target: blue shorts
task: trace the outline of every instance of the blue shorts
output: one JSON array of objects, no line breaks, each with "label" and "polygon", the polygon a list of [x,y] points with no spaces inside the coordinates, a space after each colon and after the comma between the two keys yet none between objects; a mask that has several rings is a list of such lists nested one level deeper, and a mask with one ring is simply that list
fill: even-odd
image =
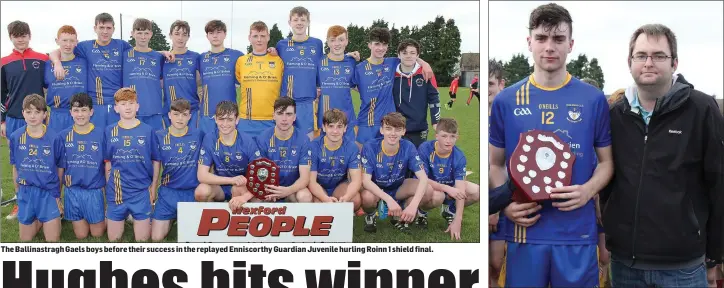
[{"label": "blue shorts", "polygon": [[[224,193],[225,197],[224,201],[229,201],[232,197],[232,191],[231,193],[232,186],[230,185],[220,185],[221,188]],[[224,202],[222,201],[221,201],[219,202]]]},{"label": "blue shorts", "polygon": [[94,224],[99,223],[105,220],[104,212],[105,204],[103,199],[104,195],[102,189],[86,189],[71,187],[64,187],[64,210],[65,208],[64,219],[71,221],[76,221],[85,220],[90,224]]},{"label": "blue shorts", "polygon": [[6,117],[6,135],[9,137],[13,133],[18,130],[27,125],[26,121],[24,119],[14,118],[10,116]]},{"label": "blue shorts", "polygon": [[198,120],[197,118],[198,124],[198,128],[206,134],[215,133],[217,130],[217,126],[215,120],[215,119],[210,116],[202,116],[199,112]]},{"label": "blue shorts", "polygon": [[152,129],[154,132],[158,130],[164,130],[166,129],[166,125],[167,123],[162,114],[154,114],[156,115],[142,116],[137,116],[137,120],[138,119],[142,122],[152,127]]},{"label": "blue shorts", "polygon": [[314,132],[315,128],[316,118],[316,114],[314,113],[315,107],[314,102],[303,103],[297,102],[296,105],[296,113],[297,117],[294,125],[301,133],[306,135],[310,133]]},{"label": "blue shorts", "polygon": [[503,213],[500,213],[496,232],[490,233],[489,236],[489,240],[494,241],[500,240],[504,240],[506,239],[505,234],[506,225],[505,216]]},{"label": "blue shorts", "polygon": [[32,186],[20,185],[17,195],[18,213],[17,218],[20,224],[25,225],[31,225],[36,220],[45,223],[60,217],[60,211],[55,197],[53,196],[51,191]]},{"label": "blue shorts", "polygon": [[180,190],[174,189],[164,186],[160,186],[158,194],[158,199],[156,203],[152,217],[155,220],[171,220],[177,218],[177,204],[181,202],[195,202],[194,191],[196,189]]},{"label": "blue shorts", "polygon": [[373,139],[382,139],[383,137],[381,133],[380,132],[380,126],[358,126],[357,137],[356,135],[357,142],[358,142],[364,145],[367,141],[369,141]]},{"label": "blue shorts", "polygon": [[104,129],[108,126],[117,123],[120,119],[119,114],[115,112],[113,104],[107,105],[106,104],[100,105],[95,104],[93,108],[93,114],[91,117],[91,122],[97,127],[101,127]]},{"label": "blue shorts", "polygon": [[49,129],[53,131],[59,132],[73,126],[74,122],[70,113],[70,109],[60,108],[52,108],[49,112],[48,119],[46,124]]},{"label": "blue shorts", "polygon": [[124,197],[122,204],[116,204],[114,200],[109,200],[107,206],[106,218],[113,221],[124,221],[130,213],[135,220],[144,220],[149,219],[152,211],[150,199],[150,196],[146,190],[142,190],[131,194],[124,191],[123,195],[134,195],[129,197]]},{"label": "blue shorts", "polygon": [[275,122],[272,120],[257,120],[239,119],[237,126],[238,131],[247,135],[254,138],[259,135],[264,131],[271,127],[275,127]]},{"label": "blue shorts", "polygon": [[548,287],[549,283],[551,287],[599,287],[599,273],[597,255],[597,245],[559,245],[525,244],[508,242],[507,247],[505,287]]}]

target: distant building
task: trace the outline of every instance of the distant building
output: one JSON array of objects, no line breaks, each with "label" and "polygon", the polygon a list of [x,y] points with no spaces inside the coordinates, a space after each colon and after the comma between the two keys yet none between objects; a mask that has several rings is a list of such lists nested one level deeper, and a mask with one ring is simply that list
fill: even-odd
[{"label": "distant building", "polygon": [[[462,53],[461,57],[460,66],[460,72],[459,87],[469,87],[475,74],[480,74],[480,57],[480,53]],[[487,79],[487,76],[483,77],[479,75],[479,78],[483,78]]]}]

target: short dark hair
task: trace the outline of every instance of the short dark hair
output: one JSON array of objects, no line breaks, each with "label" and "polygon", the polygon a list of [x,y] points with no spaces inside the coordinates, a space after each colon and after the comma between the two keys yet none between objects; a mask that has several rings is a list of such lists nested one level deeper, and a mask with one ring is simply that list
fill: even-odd
[{"label": "short dark hair", "polygon": [[293,107],[294,111],[295,114],[296,112],[296,104],[295,100],[289,97],[281,97],[276,100],[275,100],[273,108],[275,112],[279,111],[283,111],[287,109],[287,107]]},{"label": "short dark hair", "polygon": [[79,108],[88,107],[89,109],[93,109],[93,105],[91,97],[86,93],[84,92],[73,94],[70,100],[70,107],[72,108],[76,107]]},{"label": "short dark hair", "polygon": [[397,52],[398,54],[405,50],[410,46],[412,46],[417,50],[417,54],[419,55],[421,51],[421,45],[416,40],[412,39],[403,39],[399,44],[397,48]]},{"label": "short dark hair", "polygon": [[182,30],[185,31],[190,37],[190,26],[187,21],[180,20],[176,20],[178,21],[173,22],[170,28],[170,30],[169,34],[173,34],[174,31],[178,29],[178,30]]},{"label": "short dark hair", "polygon": [[406,119],[401,113],[397,112],[392,112],[382,117],[381,123],[381,127],[386,125],[390,126],[394,128],[406,128]]},{"label": "short dark hair", "polygon": [[301,6],[300,6],[292,8],[289,15],[289,21],[295,15],[302,16],[306,16],[308,21],[309,19],[310,21],[310,12],[305,8]]},{"label": "short dark hair", "polygon": [[379,27],[375,27],[371,29],[370,30],[368,34],[368,42],[379,42],[385,44],[389,44],[391,36],[389,30],[385,28]]},{"label": "short dark hair", "polygon": [[458,132],[458,124],[456,120],[452,118],[441,118],[438,122],[436,131],[439,132],[445,132],[453,134],[457,134]]},{"label": "short dark hair", "polygon": [[239,112],[237,104],[231,101],[225,100],[227,101],[222,101],[218,103],[216,107],[215,116],[218,117],[226,115],[232,115],[235,117],[233,118],[238,118]]},{"label": "short dark hair", "polygon": [[572,17],[566,8],[554,3],[551,3],[539,6],[531,12],[529,22],[529,32],[537,28],[542,25],[545,30],[550,30],[556,28],[558,28],[561,23],[567,23],[569,27],[569,36],[572,36]]},{"label": "short dark hair", "polygon": [[172,101],[170,108],[171,111],[181,112],[190,111],[190,103],[188,100],[179,98]]},{"label": "short dark hair", "polygon": [[150,20],[143,18],[139,18],[134,21],[132,28],[132,31],[152,31],[153,24]]},{"label": "short dark hair", "polygon": [[346,126],[348,123],[347,115],[342,111],[339,109],[335,108],[325,112],[323,115],[323,125],[328,125],[337,123],[341,123]]},{"label": "short dark hair", "polygon": [[30,29],[28,23],[21,21],[17,20],[12,22],[7,26],[8,34],[13,37],[20,37],[31,34]]},{"label": "short dark hair", "polygon": [[206,24],[205,29],[205,33],[210,33],[219,30],[223,31],[226,34],[227,30],[225,23],[220,20],[211,20]]},{"label": "short dark hair", "polygon": [[633,34],[630,40],[629,49],[629,60],[633,55],[633,51],[635,47],[635,43],[637,39],[641,34],[645,34],[648,36],[652,36],[656,37],[665,36],[669,45],[672,59],[671,64],[673,67],[674,60],[679,58],[678,57],[677,40],[675,35],[671,29],[664,25],[660,24],[647,24],[638,28]]},{"label": "short dark hair", "polygon": [[104,13],[106,12],[98,14],[95,18],[95,25],[102,24],[107,22],[111,22],[112,25],[116,25],[115,24],[113,16],[108,13]]},{"label": "short dark hair", "polygon": [[43,112],[47,111],[47,107],[44,98],[38,94],[30,94],[23,100],[22,107],[23,110],[28,110],[32,107],[31,106],[38,110]]},{"label": "short dark hair", "polygon": [[488,68],[489,73],[489,77],[494,77],[499,80],[503,80],[503,68],[500,62],[499,62],[494,59],[489,59]]}]

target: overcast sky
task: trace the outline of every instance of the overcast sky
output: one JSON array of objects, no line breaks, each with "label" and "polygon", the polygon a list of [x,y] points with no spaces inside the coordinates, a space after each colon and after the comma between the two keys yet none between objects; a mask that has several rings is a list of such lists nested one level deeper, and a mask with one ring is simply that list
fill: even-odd
[{"label": "overcast sky", "polygon": [[[575,59],[580,54],[586,54],[589,59],[596,57],[604,72],[605,82],[604,90],[607,95],[619,88],[627,87],[633,83],[627,64],[629,39],[634,31],[643,24],[658,23],[663,24],[671,28],[677,37],[679,62],[678,71],[697,89],[709,94],[716,94],[719,99],[724,95],[723,72],[724,68],[723,51],[723,5],[721,1],[699,2],[608,2],[575,2],[566,1],[558,3],[569,11],[573,20],[573,31],[574,47],[567,60]],[[527,27],[531,11],[545,2],[489,2],[489,56],[506,61],[510,59],[514,54],[521,53],[529,57],[531,65],[533,61],[527,48],[526,37],[528,33]]]},{"label": "overcast sky", "polygon": [[[58,47],[54,40],[60,27],[67,24],[75,27],[79,34],[79,40],[96,39],[93,29],[95,15],[106,12],[114,16],[116,24],[114,38],[130,39],[131,26],[135,18],[143,17],[156,22],[166,35],[173,21],[180,19],[188,21],[191,27],[191,38],[187,47],[197,52],[207,51],[210,47],[204,32],[204,26],[209,20],[218,19],[224,21],[228,28],[226,46],[246,52],[246,48],[249,44],[248,33],[250,24],[258,20],[264,21],[270,28],[276,22],[285,37],[290,30],[288,23],[288,13],[294,6],[303,6],[311,12],[311,36],[325,39],[327,29],[333,25],[341,25],[345,27],[349,24],[368,26],[375,20],[381,18],[398,27],[408,25],[417,25],[421,27],[438,15],[454,19],[461,32],[461,52],[480,52],[479,2],[445,2],[444,6],[437,2],[368,2],[350,1],[322,2],[306,1],[284,2],[229,2],[171,1],[157,2],[99,1],[67,2],[61,1],[39,2],[12,2],[4,1],[0,3],[1,24],[1,52],[3,56],[11,53],[12,45],[7,34],[7,25],[14,20],[21,20],[29,23],[32,33],[31,48],[41,52],[47,52]],[[415,12],[401,13],[412,8]],[[122,22],[123,35],[121,35],[121,17],[123,13]],[[56,14],[63,17],[56,20]]]}]

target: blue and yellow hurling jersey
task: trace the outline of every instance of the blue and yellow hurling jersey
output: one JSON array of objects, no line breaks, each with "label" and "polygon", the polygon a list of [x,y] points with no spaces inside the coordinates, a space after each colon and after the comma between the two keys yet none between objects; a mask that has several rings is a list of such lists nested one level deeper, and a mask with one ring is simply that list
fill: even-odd
[{"label": "blue and yellow hurling jersey", "polygon": [[185,133],[178,135],[172,133],[168,127],[166,130],[157,130],[155,133],[157,148],[161,161],[163,171],[160,180],[160,185],[179,190],[184,190],[195,189],[199,184],[197,173],[198,161],[202,143],[202,133],[200,130],[190,129],[187,125]]},{"label": "blue and yellow hurling jersey", "polygon": [[280,186],[291,186],[300,177],[299,166],[304,165],[310,166],[310,156],[308,152],[308,148],[309,140],[307,136],[300,133],[292,127],[293,131],[291,136],[285,139],[280,138],[275,132],[275,127],[271,127],[264,131],[260,135],[256,137],[257,144],[263,157],[271,160],[277,164],[280,170]]},{"label": "blue and yellow hurling jersey", "polygon": [[280,57],[267,54],[263,55],[248,54],[239,58],[236,64],[236,78],[241,86],[241,96],[239,104],[239,116],[241,119],[260,120],[273,120],[273,109],[274,103],[279,97],[280,90],[282,83],[282,78],[285,68],[283,61]]},{"label": "blue and yellow hurling jersey", "polygon": [[355,71],[356,61],[351,56],[345,56],[342,61],[331,60],[328,56],[324,56],[321,60],[318,66],[318,79],[321,89],[320,101],[318,102],[317,117],[318,127],[323,127],[323,116],[325,112],[334,109],[339,109],[347,115],[348,127],[354,127],[356,120],[350,87],[351,88],[357,85],[356,82]]},{"label": "blue and yellow hurling jersey", "polygon": [[160,161],[157,149],[156,139],[151,126],[138,121],[135,127],[122,127],[120,122],[107,127],[105,131],[105,160],[111,163],[110,176],[106,184],[106,197],[108,202],[113,201],[119,206],[126,198],[131,198],[139,193],[148,193],[153,178],[153,161]]},{"label": "blue and yellow hurling jersey", "polygon": [[164,103],[161,82],[163,70],[163,66],[165,62],[163,55],[157,51],[143,52],[137,51],[135,47],[123,52],[123,87],[128,87],[137,92],[139,107],[137,115],[142,116],[149,116],[163,113],[163,105]]},{"label": "blue and yellow hurling jersey", "polygon": [[54,74],[55,66],[54,68],[51,61],[46,62],[44,81],[47,88],[46,97],[46,104],[53,108],[61,108],[70,109],[70,99],[74,94],[87,92],[87,81],[88,73],[85,59],[76,57],[73,59],[62,62],[66,75],[63,80],[57,80]]},{"label": "blue and yellow hurling jersey", "polygon": [[43,125],[43,134],[36,138],[32,137],[25,126],[11,134],[9,138],[10,164],[15,166],[17,173],[17,177],[15,180],[19,185],[36,187],[50,192],[56,198],[60,198],[60,192],[58,172],[58,165],[60,162],[63,151],[61,142],[53,131],[48,131],[46,126]]},{"label": "blue and yellow hurling jersey", "polygon": [[216,175],[224,177],[233,177],[241,175],[245,175],[248,164],[253,160],[260,158],[261,154],[256,144],[252,138],[235,130],[233,142],[229,143],[224,143],[218,132],[210,133],[205,135],[200,153],[199,163],[213,168]]},{"label": "blue and yellow hurling jersey", "polygon": [[428,178],[441,184],[442,184],[454,187],[456,180],[465,180],[466,176],[466,158],[462,151],[455,145],[449,154],[442,154],[438,152],[437,144],[437,140],[432,140],[422,143],[417,150],[424,165],[426,173]]},{"label": "blue and yellow hurling jersey", "polygon": [[317,69],[317,65],[324,54],[324,46],[321,40],[313,37],[308,37],[303,41],[297,42],[289,38],[280,40],[276,45],[277,52],[283,61],[285,66],[281,91],[281,97],[290,97],[294,99],[299,103],[311,103],[317,96],[316,90],[317,84]]},{"label": "blue and yellow hurling jersey", "polygon": [[235,49],[226,48],[218,53],[213,53],[209,51],[203,53],[199,55],[199,71],[202,83],[201,114],[203,116],[210,117],[214,115],[218,103],[225,101],[237,102],[236,98],[237,92],[236,85],[239,84],[235,76],[236,65],[238,58],[245,54]]},{"label": "blue and yellow hurling jersey", "polygon": [[96,40],[89,40],[80,42],[74,50],[74,54],[78,57],[84,58],[88,69],[86,86],[87,84],[88,93],[93,100],[93,104],[100,105],[114,105],[114,93],[122,87],[123,52],[133,47],[128,42],[118,39],[111,39],[110,43],[104,46],[100,45]]},{"label": "blue and yellow hurling jersey", "polygon": [[164,101],[164,112],[167,113],[170,109],[171,102],[177,99],[187,99],[190,103],[191,111],[195,111],[199,109],[199,98],[197,88],[196,74],[199,69],[199,54],[189,50],[182,54],[175,54],[175,58],[174,62],[166,62],[163,67]]},{"label": "blue and yellow hurling jersey", "polygon": [[348,178],[348,173],[350,169],[361,169],[361,156],[359,148],[355,142],[342,140],[341,146],[335,148],[327,145],[326,137],[318,137],[311,142],[309,146],[309,152],[311,155],[311,171],[317,172],[317,183],[326,189],[333,189]]},{"label": "blue and yellow hurling jersey", "polygon": [[96,127],[90,122],[91,128],[87,133],[81,133],[71,127],[60,132],[58,136],[64,148],[59,167],[64,169],[63,181],[61,184],[66,187],[78,188],[86,190],[99,189],[103,188],[106,183],[105,175],[104,148],[104,144],[105,130]]},{"label": "blue and yellow hurling jersey", "polygon": [[414,173],[424,169],[422,162],[413,143],[405,139],[400,139],[397,151],[384,151],[383,144],[384,139],[374,139],[365,144],[362,151],[362,162],[364,169],[364,173],[372,175],[372,180],[379,187],[384,190],[391,190],[399,188],[402,184],[407,175],[408,170],[412,170]]},{"label": "blue and yellow hurling jersey", "polygon": [[396,110],[392,94],[395,71],[400,62],[399,58],[385,58],[381,63],[372,63],[370,59],[367,59],[358,64],[355,69],[357,82],[361,100],[361,104],[358,115],[357,126],[380,126],[381,120],[386,114],[397,111]]},{"label": "blue and yellow hurling jersey", "polygon": [[[505,89],[496,96],[492,104],[489,143],[505,150],[507,164],[518,143],[520,134],[534,129],[554,132],[564,141],[568,143],[576,157],[573,168],[571,185],[584,184],[591,178],[595,168],[593,160],[597,147],[605,147],[611,145],[609,109],[603,92],[590,85],[584,83],[569,74],[562,86],[551,88],[543,87],[536,83],[532,75]],[[549,244],[577,243],[582,244],[594,244],[598,242],[594,201],[590,200],[585,206],[570,212],[564,212],[552,206],[552,201],[542,201],[541,218],[535,225],[527,228],[516,225],[506,218],[505,233],[507,240],[520,243]]]}]

